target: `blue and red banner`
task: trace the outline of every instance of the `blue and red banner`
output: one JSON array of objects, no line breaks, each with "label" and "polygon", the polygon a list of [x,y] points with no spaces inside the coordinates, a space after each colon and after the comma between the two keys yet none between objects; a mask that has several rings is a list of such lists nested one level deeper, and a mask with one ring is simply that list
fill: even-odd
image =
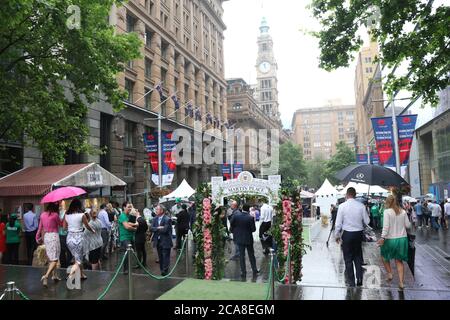
[{"label": "blue and red banner", "polygon": [[368,164],[368,155],[366,154],[357,154],[356,157],[357,157],[356,162],[357,160],[357,164]]},{"label": "blue and red banner", "polygon": [[[394,139],[392,117],[386,117],[382,118],[371,118],[376,142],[376,148],[378,152],[379,161],[379,165],[390,167],[396,167],[396,162],[394,148]],[[411,147],[417,119],[417,115],[405,115],[396,117],[398,132],[398,139],[400,159],[400,165],[403,166],[408,164]]]},{"label": "blue and red banner", "polygon": [[[162,131],[161,141],[162,145],[162,186],[171,185],[174,175],[176,168],[176,161],[173,156],[173,152],[176,146],[177,141],[172,141],[172,132]],[[149,158],[152,170],[152,174],[151,178],[154,184],[158,186],[160,185],[159,180],[158,153],[158,134],[156,131],[152,133],[144,133],[144,142],[145,148]]]},{"label": "blue and red banner", "polygon": [[379,159],[378,152],[372,152],[371,155],[371,164],[378,165],[379,165]]},{"label": "blue and red banner", "polygon": [[233,166],[233,177],[231,177],[231,165],[227,163],[225,163],[221,165],[222,173],[223,177],[227,180],[234,179],[236,179],[241,172],[243,172],[243,164],[241,163],[235,163]]},{"label": "blue and red banner", "polygon": [[411,147],[414,135],[417,118],[417,115],[406,115],[397,117],[398,138],[399,150],[400,161],[400,165],[407,165],[409,160],[410,152]]}]

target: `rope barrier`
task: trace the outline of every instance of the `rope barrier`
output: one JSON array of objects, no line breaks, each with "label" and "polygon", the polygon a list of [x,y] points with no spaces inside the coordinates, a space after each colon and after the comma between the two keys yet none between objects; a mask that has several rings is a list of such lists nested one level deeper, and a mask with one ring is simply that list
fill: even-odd
[{"label": "rope barrier", "polygon": [[23,299],[24,300],[32,300],[24,294],[17,288],[15,288],[15,291],[18,293],[19,297]]},{"label": "rope barrier", "polygon": [[[147,275],[154,279],[158,280],[162,280],[167,278],[170,277],[175,270],[178,265],[179,261],[180,261],[181,257],[185,252],[184,248],[187,240],[187,237],[183,240],[182,247],[179,255],[176,260],[175,264],[172,269],[167,275],[163,276],[158,276],[153,274],[146,268],[142,264],[139,260],[135,253],[133,251],[133,255],[134,255],[136,259],[138,264]],[[187,254],[186,257],[187,258],[188,258]]]},{"label": "rope barrier", "polygon": [[0,300],[4,300],[3,299],[6,293],[4,293],[0,296]]},{"label": "rope barrier", "polygon": [[269,276],[267,284],[267,291],[265,300],[269,300],[270,296],[270,290],[272,285],[273,269],[273,260],[271,259],[269,263],[270,264],[269,271]]},{"label": "rope barrier", "polygon": [[121,262],[118,267],[113,277],[110,282],[106,288],[103,292],[97,299],[98,300],[102,300],[107,293],[110,289],[113,283],[116,279],[121,269],[122,268],[126,258],[127,258],[128,252],[129,251],[126,251],[123,257]]},{"label": "rope barrier", "polygon": [[289,267],[291,260],[291,256],[290,258],[291,252],[291,244],[289,240],[288,247],[288,253],[286,262],[285,267],[285,272],[282,278],[280,279],[276,279],[278,282],[283,283],[284,283],[284,279],[285,279],[289,272]]}]

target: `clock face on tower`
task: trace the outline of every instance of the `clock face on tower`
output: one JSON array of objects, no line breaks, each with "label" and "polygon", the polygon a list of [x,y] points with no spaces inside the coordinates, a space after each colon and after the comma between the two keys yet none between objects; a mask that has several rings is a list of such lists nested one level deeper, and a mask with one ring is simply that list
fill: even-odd
[{"label": "clock face on tower", "polygon": [[259,65],[259,69],[262,73],[266,73],[270,71],[271,65],[269,62],[265,61],[263,62]]}]

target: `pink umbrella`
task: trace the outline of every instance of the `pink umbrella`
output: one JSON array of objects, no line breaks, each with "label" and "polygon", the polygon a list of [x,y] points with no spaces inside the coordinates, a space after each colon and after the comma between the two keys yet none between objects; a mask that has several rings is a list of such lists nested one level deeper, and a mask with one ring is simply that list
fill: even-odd
[{"label": "pink umbrella", "polygon": [[70,198],[78,196],[87,193],[86,191],[80,188],[76,187],[72,187],[68,186],[70,187],[62,187],[50,192],[42,198],[41,203],[49,203],[56,202],[61,200]]}]

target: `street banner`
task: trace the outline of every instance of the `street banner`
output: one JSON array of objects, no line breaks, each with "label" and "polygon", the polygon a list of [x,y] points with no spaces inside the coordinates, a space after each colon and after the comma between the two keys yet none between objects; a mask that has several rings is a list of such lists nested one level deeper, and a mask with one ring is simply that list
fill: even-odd
[{"label": "street banner", "polygon": [[375,165],[379,165],[379,159],[378,152],[372,152],[371,155],[371,164]]},{"label": "street banner", "polygon": [[155,133],[144,133],[144,143],[145,147],[151,166],[152,170],[152,174],[151,178],[154,184],[159,186],[159,180],[158,157],[158,137],[157,132],[153,132]]},{"label": "street banner", "polygon": [[395,167],[395,161],[394,144],[393,125],[391,117],[385,117],[381,118],[371,118],[376,142],[376,148],[378,152],[379,160],[379,165],[391,167]]},{"label": "street banner", "polygon": [[173,151],[175,150],[177,142],[172,140],[172,132],[162,131],[162,155],[163,159],[162,166],[162,186],[166,186],[171,185],[173,180],[176,167],[176,160],[173,155]]},{"label": "street banner", "polygon": [[357,154],[357,160],[356,158],[357,164],[368,164],[368,155],[366,154]]},{"label": "street banner", "polygon": [[224,180],[230,180],[231,178],[231,168],[230,164],[226,163],[225,163],[221,165],[222,176],[226,179]]},{"label": "street banner", "polygon": [[400,161],[400,165],[408,165],[411,147],[414,135],[417,118],[417,115],[406,115],[402,116],[398,116],[397,119],[398,137],[399,151]]},{"label": "street banner", "polygon": [[235,163],[233,167],[234,179],[237,179],[238,175],[243,172],[243,164],[241,163]]}]

